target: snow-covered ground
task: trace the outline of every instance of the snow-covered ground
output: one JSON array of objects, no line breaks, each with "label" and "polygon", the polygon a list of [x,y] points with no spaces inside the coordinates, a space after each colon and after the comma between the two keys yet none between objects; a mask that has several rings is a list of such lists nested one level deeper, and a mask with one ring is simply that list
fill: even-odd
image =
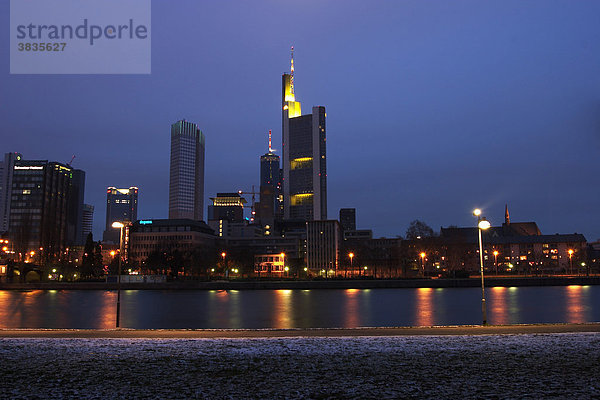
[{"label": "snow-covered ground", "polygon": [[0,339],[0,399],[40,398],[158,398],[163,399],[228,398],[373,398],[566,398],[583,399],[600,397],[600,334],[573,334],[370,337],[227,339]]}]

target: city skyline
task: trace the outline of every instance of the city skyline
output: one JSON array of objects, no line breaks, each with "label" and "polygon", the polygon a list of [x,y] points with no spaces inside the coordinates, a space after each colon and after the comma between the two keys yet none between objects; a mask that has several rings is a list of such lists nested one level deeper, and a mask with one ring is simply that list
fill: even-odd
[{"label": "city skyline", "polygon": [[[597,114],[599,84],[596,75],[600,59],[592,44],[600,32],[593,19],[600,7],[596,4],[519,3],[422,6],[410,1],[401,5],[348,3],[343,10],[323,4],[320,19],[331,20],[330,28],[301,27],[310,10],[301,8],[288,22],[291,34],[277,35],[278,18],[291,10],[284,5],[274,6],[273,17],[259,16],[267,7],[238,5],[260,20],[251,23],[231,14],[227,6],[184,2],[176,11],[154,1],[153,54],[157,54],[151,76],[10,76],[5,64],[0,82],[10,99],[0,111],[4,124],[4,152],[19,152],[27,159],[69,160],[76,153],[74,167],[86,171],[86,202],[95,206],[94,237],[98,240],[103,227],[102,202],[106,186],[141,187],[139,217],[164,219],[168,202],[168,127],[182,117],[194,122],[207,135],[205,200],[216,193],[247,189],[259,183],[259,156],[264,153],[264,132],[272,128],[274,137],[279,138],[279,76],[289,68],[288,46],[296,46],[296,78],[300,96],[306,105],[326,104],[329,115],[328,178],[328,215],[336,216],[340,208],[357,208],[357,228],[374,229],[374,237],[403,235],[410,221],[419,218],[434,228],[473,225],[470,209],[481,206],[492,223],[500,224],[506,202],[516,220],[538,222],[543,233],[583,233],[590,242],[600,238],[598,213],[594,211],[600,195],[593,185],[599,148]],[[173,19],[213,15],[209,28],[217,32],[232,31],[213,44],[185,22],[173,27]],[[187,61],[202,60],[194,71],[170,65],[171,54],[192,43],[202,48],[201,56],[186,55]],[[8,4],[0,8],[1,22],[8,22]],[[202,89],[179,97],[173,95],[190,87]],[[86,119],[85,135],[72,127]],[[349,24],[359,33],[348,38]],[[7,39],[0,40],[0,49],[7,50]],[[249,29],[264,22],[264,28]],[[95,98],[81,96],[96,92]]]}]

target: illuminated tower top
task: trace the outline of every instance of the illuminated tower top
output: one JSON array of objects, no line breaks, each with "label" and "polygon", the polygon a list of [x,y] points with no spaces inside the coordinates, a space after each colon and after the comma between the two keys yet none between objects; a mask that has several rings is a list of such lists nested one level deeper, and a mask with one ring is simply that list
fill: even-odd
[{"label": "illuminated tower top", "polygon": [[294,48],[295,47],[291,46],[291,60],[290,79],[290,92],[292,97],[295,97],[294,88]]},{"label": "illuminated tower top", "polygon": [[294,75],[295,70],[294,63],[294,48],[292,45],[291,50],[291,69],[290,73],[284,73],[282,77],[282,108],[284,112],[288,112],[286,118],[293,118],[301,115],[301,106],[300,102],[297,102],[295,98]]}]

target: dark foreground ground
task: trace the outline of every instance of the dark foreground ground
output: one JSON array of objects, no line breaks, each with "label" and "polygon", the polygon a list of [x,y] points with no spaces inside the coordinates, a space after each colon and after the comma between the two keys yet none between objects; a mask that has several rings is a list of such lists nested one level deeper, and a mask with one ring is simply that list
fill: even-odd
[{"label": "dark foreground ground", "polygon": [[477,327],[460,327],[467,328],[449,335],[430,327],[429,334],[412,331],[418,335],[368,336],[376,330],[364,330],[361,336],[307,337],[246,337],[234,335],[227,338],[170,338],[168,333],[182,331],[141,331],[166,333],[160,338],[148,335],[144,338],[108,338],[103,336],[83,338],[11,337],[0,330],[0,399],[49,398],[145,398],[168,399],[308,398],[315,399],[362,398],[372,399],[393,398],[530,398],[563,398],[584,399],[600,397],[600,333],[559,333],[463,334]]}]

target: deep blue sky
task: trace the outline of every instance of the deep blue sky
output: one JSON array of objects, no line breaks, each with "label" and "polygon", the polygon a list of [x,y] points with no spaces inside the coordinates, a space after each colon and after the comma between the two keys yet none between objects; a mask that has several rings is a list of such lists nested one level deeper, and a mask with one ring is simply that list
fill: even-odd
[{"label": "deep blue sky", "polygon": [[[296,93],[306,113],[314,104],[327,107],[329,218],[336,218],[340,207],[356,207],[359,228],[372,228],[376,237],[403,235],[410,221],[418,217],[438,231],[440,226],[474,224],[471,209],[478,205],[493,223],[502,223],[505,202],[509,205],[512,221],[536,221],[543,233],[584,233],[589,242],[600,238],[599,187],[600,111],[600,2],[596,1],[323,1],[152,1],[152,75],[9,75],[9,38],[7,28],[0,37],[0,108],[1,152],[20,151],[26,158],[67,161],[75,154],[74,166],[87,171],[86,202],[95,205],[94,234],[97,239],[104,227],[106,186],[140,186],[139,218],[166,218],[168,206],[170,124],[182,118],[198,123],[206,136],[206,196],[259,184],[259,156],[267,150],[267,129],[273,129],[275,149],[281,147],[280,74],[289,70],[289,45],[295,45]],[[0,26],[9,27],[9,1],[0,4]]]}]

